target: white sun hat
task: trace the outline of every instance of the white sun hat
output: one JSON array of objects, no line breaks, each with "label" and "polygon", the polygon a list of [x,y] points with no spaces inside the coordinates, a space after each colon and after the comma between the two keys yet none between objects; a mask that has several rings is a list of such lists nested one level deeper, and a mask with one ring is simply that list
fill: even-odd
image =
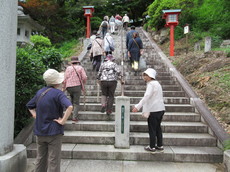
[{"label": "white sun hat", "polygon": [[154,69],[150,68],[149,68],[142,73],[144,73],[148,75],[150,77],[154,79],[156,79],[156,71]]},{"label": "white sun hat", "polygon": [[43,79],[44,79],[47,85],[52,85],[61,84],[64,80],[64,73],[60,73],[57,71],[53,69],[48,69],[43,75]]}]

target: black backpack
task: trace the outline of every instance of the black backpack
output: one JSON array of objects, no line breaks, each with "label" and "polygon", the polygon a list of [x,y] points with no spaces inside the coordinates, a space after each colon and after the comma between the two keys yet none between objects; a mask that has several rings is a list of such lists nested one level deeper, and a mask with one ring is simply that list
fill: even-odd
[{"label": "black backpack", "polygon": [[103,21],[102,26],[103,28],[107,28],[107,22],[105,21]]}]

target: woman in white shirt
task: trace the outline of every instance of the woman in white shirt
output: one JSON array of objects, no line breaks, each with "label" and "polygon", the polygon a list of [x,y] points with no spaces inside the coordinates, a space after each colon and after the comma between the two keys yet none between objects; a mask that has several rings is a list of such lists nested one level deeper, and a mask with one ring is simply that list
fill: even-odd
[{"label": "woman in white shirt", "polygon": [[147,85],[146,91],[143,98],[141,99],[139,103],[134,106],[132,112],[136,112],[140,110],[142,108],[143,115],[148,118],[148,125],[150,141],[150,145],[145,147],[144,149],[153,153],[157,152],[155,151],[157,150],[162,151],[164,150],[163,145],[163,139],[162,135],[161,122],[165,111],[165,107],[164,103],[163,94],[162,88],[160,84],[156,79],[156,72],[153,68],[149,68],[145,71],[144,71],[142,76],[144,81],[148,84]]},{"label": "woman in white shirt", "polygon": [[104,53],[105,51],[106,55],[111,54],[112,54],[112,53],[114,50],[114,40],[112,36],[111,37],[110,33],[106,33],[106,36],[104,38]]}]

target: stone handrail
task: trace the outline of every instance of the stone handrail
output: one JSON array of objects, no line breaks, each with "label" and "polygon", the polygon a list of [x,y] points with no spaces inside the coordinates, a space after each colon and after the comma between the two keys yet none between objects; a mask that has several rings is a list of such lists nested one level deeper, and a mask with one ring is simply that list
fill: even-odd
[{"label": "stone handrail", "polygon": [[154,48],[156,51],[158,56],[160,57],[163,62],[167,67],[170,73],[175,77],[182,87],[190,99],[191,103],[201,115],[206,123],[207,123],[213,133],[210,133],[215,135],[221,144],[217,146],[222,147],[225,140],[226,140],[230,139],[230,137],[229,135],[223,128],[212,114],[205,104],[198,96],[194,91],[190,85],[187,81],[181,74],[181,73],[177,71],[177,70],[170,61],[167,57],[152,39],[144,29],[142,29],[142,30],[145,35],[149,40],[151,44]]}]

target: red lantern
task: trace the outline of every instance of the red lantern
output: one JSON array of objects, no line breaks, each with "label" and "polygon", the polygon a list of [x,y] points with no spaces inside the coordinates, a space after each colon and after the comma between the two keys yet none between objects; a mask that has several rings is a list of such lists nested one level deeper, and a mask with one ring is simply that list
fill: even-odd
[{"label": "red lantern", "polygon": [[94,12],[94,6],[83,6],[84,12],[84,16],[88,17],[87,18],[86,34],[86,38],[90,38],[90,33],[91,29],[90,24],[90,17],[92,17],[92,13]]},{"label": "red lantern", "polygon": [[178,16],[181,12],[181,10],[180,9],[176,9],[174,10],[163,10],[163,19],[166,19],[166,23],[165,27],[170,27],[170,56],[174,56],[174,27],[178,25],[179,24],[178,20]]}]

